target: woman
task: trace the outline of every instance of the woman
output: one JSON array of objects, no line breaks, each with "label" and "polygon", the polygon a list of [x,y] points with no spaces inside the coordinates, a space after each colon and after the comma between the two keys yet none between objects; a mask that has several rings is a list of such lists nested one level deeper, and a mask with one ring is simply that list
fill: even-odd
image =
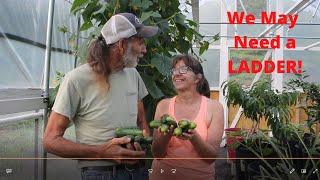
[{"label": "woman", "polygon": [[154,131],[154,141],[152,145],[152,151],[155,158],[160,158],[153,161],[152,167],[153,171],[150,175],[150,180],[174,179],[179,180],[203,180],[214,179],[214,158],[216,158],[220,145],[224,127],[223,122],[223,106],[217,101],[209,99],[210,95],[210,91],[208,83],[204,76],[203,69],[200,63],[195,59],[189,55],[179,55],[173,59],[172,68],[172,81],[178,95],[172,98],[160,101],[156,108],[155,119],[160,119],[164,114],[168,114],[176,120],[177,122],[182,119],[187,119],[196,123],[197,125],[196,129],[182,134],[182,136],[176,137],[172,135],[173,130],[172,127],[168,133],[164,134],[157,130]]}]

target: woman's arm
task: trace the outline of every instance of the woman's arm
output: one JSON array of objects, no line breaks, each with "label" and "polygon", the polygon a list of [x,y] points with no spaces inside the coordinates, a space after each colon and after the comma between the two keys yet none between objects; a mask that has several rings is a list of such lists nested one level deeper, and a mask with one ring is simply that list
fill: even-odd
[{"label": "woman's arm", "polygon": [[[172,136],[172,130],[168,133],[165,135],[158,130],[160,129],[155,129],[153,133],[152,154],[153,153],[154,158],[162,158],[166,156],[167,151],[169,142]],[[168,101],[169,100],[165,99],[161,101],[160,101],[157,106],[155,115],[154,119],[156,120],[160,120],[161,116],[165,114],[167,112],[168,106]]]},{"label": "woman's arm", "polygon": [[[208,133],[207,137],[209,138],[205,142],[197,132],[194,132],[194,135],[190,137],[190,141],[193,145],[195,149],[201,157],[206,158],[215,158],[217,157],[221,142],[224,129],[224,114],[222,105],[219,103],[215,103],[211,105],[213,106],[207,106],[211,108],[212,113],[213,111],[210,124],[208,128]],[[205,161],[211,164],[216,160],[214,159],[205,159]]]}]

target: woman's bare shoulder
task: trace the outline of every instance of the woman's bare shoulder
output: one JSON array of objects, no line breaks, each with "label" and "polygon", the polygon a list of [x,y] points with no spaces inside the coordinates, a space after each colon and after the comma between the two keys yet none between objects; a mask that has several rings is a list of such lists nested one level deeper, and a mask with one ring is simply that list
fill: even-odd
[{"label": "woman's bare shoulder", "polygon": [[170,102],[170,99],[172,98],[167,98],[163,99],[159,101],[157,106],[168,106]]},{"label": "woman's bare shoulder", "polygon": [[222,105],[218,100],[207,98],[208,106],[211,111],[216,112],[223,111],[223,107]]},{"label": "woman's bare shoulder", "polygon": [[224,112],[222,104],[217,100],[211,99],[208,98],[208,111],[210,119],[208,123],[208,126],[210,126],[214,120],[216,127],[219,127],[218,124],[222,124],[220,125],[223,126],[224,118]]},{"label": "woman's bare shoulder", "polygon": [[160,100],[157,105],[157,111],[159,111],[163,113],[166,113],[170,103],[170,98],[166,98],[161,100]]}]

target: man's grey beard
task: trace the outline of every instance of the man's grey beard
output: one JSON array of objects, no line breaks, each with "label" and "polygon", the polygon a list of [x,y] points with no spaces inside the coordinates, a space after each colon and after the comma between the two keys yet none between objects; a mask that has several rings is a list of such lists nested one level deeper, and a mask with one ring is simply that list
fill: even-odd
[{"label": "man's grey beard", "polygon": [[132,52],[132,45],[129,41],[128,46],[128,47],[124,55],[123,56],[123,60],[126,68],[127,67],[129,68],[136,67],[138,63],[138,56],[134,56],[134,54]]}]

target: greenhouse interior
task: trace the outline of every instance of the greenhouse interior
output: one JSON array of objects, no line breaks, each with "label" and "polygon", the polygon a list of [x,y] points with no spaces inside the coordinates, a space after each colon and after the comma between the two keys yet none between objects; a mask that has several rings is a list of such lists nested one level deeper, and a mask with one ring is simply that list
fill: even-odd
[{"label": "greenhouse interior", "polygon": [[[209,85],[211,101],[221,105],[224,130],[215,150],[214,163],[210,164],[215,179],[320,179],[320,59],[320,0],[196,0],[34,0],[0,0],[0,103],[0,179],[6,180],[29,179],[85,179],[76,158],[62,157],[56,154],[47,152],[44,147],[44,134],[55,100],[66,74],[87,63],[89,45],[98,38],[104,24],[117,13],[129,12],[135,14],[143,24],[158,27],[158,35],[144,40],[147,52],[140,60],[136,68],[149,94],[142,99],[147,123],[154,119],[157,105],[163,98],[171,98],[177,94],[171,78],[175,74],[171,64],[174,57],[180,54],[189,54],[199,61]],[[71,123],[62,135],[65,140],[79,143],[75,124]],[[146,174],[152,177],[155,173],[152,169],[154,158],[150,151],[145,161]],[[262,62],[273,62],[277,68],[267,72],[268,66]],[[277,18],[265,15],[273,12]],[[270,42],[270,46],[263,46],[262,38],[266,44]],[[255,67],[261,70],[253,72]],[[247,44],[245,38],[251,39]],[[178,166],[174,171],[180,171]]]}]

